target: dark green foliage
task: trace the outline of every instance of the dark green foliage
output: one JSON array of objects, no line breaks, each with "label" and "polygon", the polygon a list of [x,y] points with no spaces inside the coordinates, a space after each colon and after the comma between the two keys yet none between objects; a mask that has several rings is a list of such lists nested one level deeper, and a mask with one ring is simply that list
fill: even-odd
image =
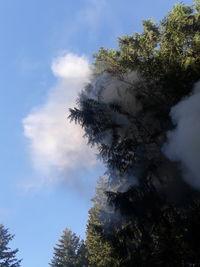
[{"label": "dark green foliage", "polygon": [[50,264],[50,266],[55,267],[82,267],[87,266],[86,251],[85,245],[83,241],[80,241],[79,237],[78,237],[68,229],[65,229],[62,236],[57,245],[54,249],[54,255],[52,260]]},{"label": "dark green foliage", "polygon": [[[140,75],[147,81],[148,85],[151,83],[153,87],[149,88],[147,94],[142,92],[144,88],[138,91],[138,96],[156,98],[159,96],[164,101],[168,101],[170,105],[175,104],[181,97],[190,92],[194,83],[199,79],[200,63],[200,15],[199,11],[187,6],[176,4],[174,8],[159,25],[154,24],[152,20],[143,21],[144,31],[140,34],[136,33],[132,36],[125,36],[119,39],[119,50],[117,51],[101,48],[95,56],[95,67],[96,73],[105,71],[119,76],[128,71],[133,70],[139,71]],[[196,1],[198,7],[200,2]]]},{"label": "dark green foliage", "polygon": [[93,200],[93,207],[89,211],[89,217],[87,227],[86,238],[86,242],[88,262],[88,266],[92,267],[94,266],[98,267],[105,266],[120,266],[120,262],[118,260],[115,256],[114,250],[111,242],[102,238],[103,230],[103,222],[100,218],[103,214],[103,212],[106,217],[109,213],[108,219],[115,211],[107,206],[107,198],[104,192],[108,182],[106,178],[101,178],[98,183],[96,190],[96,194]]},{"label": "dark green foliage", "polygon": [[18,249],[12,250],[8,247],[9,242],[14,238],[14,235],[10,234],[6,228],[1,224],[0,225],[0,267],[19,267],[21,262],[21,260],[17,260],[16,255],[18,251]]},{"label": "dark green foliage", "polygon": [[[175,5],[172,11],[157,25],[151,20],[143,21],[144,30],[141,34],[137,33],[132,36],[125,36],[119,39],[119,50],[101,48],[95,56],[92,80],[79,97],[78,102],[78,107],[70,110],[70,118],[83,127],[89,144],[96,145],[99,151],[99,156],[107,167],[108,182],[105,191],[108,200],[100,207],[95,203],[89,214],[88,230],[86,243],[88,248],[89,266],[140,266],[181,267],[200,266],[200,230],[199,226],[200,216],[200,194],[183,181],[180,166],[169,161],[162,152],[162,147],[166,140],[166,133],[173,128],[169,113],[172,107],[181,99],[192,92],[194,84],[200,77],[200,2],[196,1],[192,7],[181,4]],[[102,95],[107,90],[115,90],[119,98],[110,97],[106,102]],[[123,101],[132,99],[132,105],[139,105],[135,110],[128,109]],[[134,74],[135,79],[126,78]]]}]

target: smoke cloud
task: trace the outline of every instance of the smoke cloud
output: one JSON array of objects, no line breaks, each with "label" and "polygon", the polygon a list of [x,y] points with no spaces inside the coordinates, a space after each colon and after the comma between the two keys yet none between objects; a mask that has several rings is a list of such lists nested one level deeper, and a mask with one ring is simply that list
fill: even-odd
[{"label": "smoke cloud", "polygon": [[133,115],[134,114],[141,110],[141,105],[137,102],[135,97],[135,93],[133,89],[134,88],[134,84],[139,80],[138,74],[135,72],[128,72],[123,74],[121,78],[113,76],[108,73],[104,73],[100,75],[94,79],[91,80],[91,86],[87,92],[87,97],[90,98],[94,99],[106,104],[113,103],[117,104],[126,112]]},{"label": "smoke cloud", "polygon": [[78,168],[88,168],[96,164],[96,157],[94,151],[88,146],[86,141],[83,137],[84,133],[80,126],[69,122],[68,118],[68,112],[69,108],[75,105],[75,101],[79,92],[87,83],[89,81],[90,73],[89,63],[85,57],[72,54],[64,54],[64,55],[54,60],[51,68],[53,73],[58,79],[56,86],[52,88],[46,102],[41,106],[35,109],[23,120],[24,134],[29,140],[30,152],[34,163],[37,169],[41,170],[45,173],[49,173],[53,171],[61,172],[68,173],[68,171]]},{"label": "smoke cloud", "polygon": [[[94,119],[101,126],[102,124],[105,128],[96,134],[93,134],[93,125],[89,125],[84,129],[88,137],[89,141],[98,145],[109,148],[114,151],[112,147],[115,142],[115,147],[119,147],[118,151],[116,150],[110,158],[118,158],[120,166],[127,170],[122,174],[114,164],[107,164],[107,173],[110,177],[114,177],[115,182],[108,190],[117,191],[123,192],[137,183],[137,175],[133,168],[133,157],[135,156],[130,147],[130,151],[125,143],[132,140],[135,133],[134,119],[142,110],[142,104],[136,100],[136,87],[141,78],[139,76],[137,72],[131,71],[130,72],[124,73],[119,76],[115,76],[105,72],[101,74],[92,76],[89,84],[83,90],[79,97],[80,108],[81,110],[88,99],[97,101],[100,112],[92,112]],[[108,159],[106,155],[103,159],[105,164]],[[116,127],[111,128],[111,124],[116,125]]]},{"label": "smoke cloud", "polygon": [[183,176],[187,182],[196,187],[200,188],[200,81],[195,86],[193,93],[189,96],[180,101],[180,102],[171,109],[171,117],[173,122],[176,126],[174,130],[170,131],[167,136],[169,141],[164,145],[163,150],[165,154],[171,161],[180,162],[182,168]]}]

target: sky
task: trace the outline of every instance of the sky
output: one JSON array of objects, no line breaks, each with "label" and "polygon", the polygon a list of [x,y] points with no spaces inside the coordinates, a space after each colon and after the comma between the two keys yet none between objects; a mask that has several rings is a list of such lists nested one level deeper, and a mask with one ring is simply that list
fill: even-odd
[{"label": "sky", "polygon": [[[144,0],[137,1],[129,0],[33,0],[0,0],[0,95],[0,119],[1,123],[0,140],[0,220],[15,236],[11,246],[19,249],[18,257],[23,258],[22,267],[47,267],[53,254],[53,249],[65,227],[69,228],[84,239],[88,213],[97,178],[104,175],[104,167],[97,161],[95,148],[88,147],[82,131],[77,125],[70,124],[68,118],[68,109],[75,106],[77,96],[89,79],[92,56],[102,46],[109,48],[117,48],[117,38],[123,35],[141,31],[141,20],[149,18],[153,18],[157,23],[170,10],[176,1]],[[187,4],[191,4],[192,0],[182,1]]]}]

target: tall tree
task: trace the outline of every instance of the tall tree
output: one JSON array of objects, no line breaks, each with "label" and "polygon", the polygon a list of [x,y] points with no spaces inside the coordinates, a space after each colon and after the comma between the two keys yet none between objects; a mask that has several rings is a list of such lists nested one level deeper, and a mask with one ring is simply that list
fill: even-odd
[{"label": "tall tree", "polygon": [[87,225],[86,238],[86,242],[88,262],[88,266],[92,267],[94,266],[98,267],[105,266],[120,266],[120,265],[115,254],[111,243],[103,238],[103,227],[104,225],[102,219],[102,215],[107,216],[107,217],[114,213],[113,209],[107,205],[107,198],[105,194],[105,191],[107,187],[108,180],[105,178],[100,178],[96,190],[96,196],[92,199],[93,207],[89,211],[89,217]]},{"label": "tall tree", "polygon": [[81,267],[87,266],[86,253],[86,251],[85,246],[83,241],[80,241],[79,237],[77,237],[75,233],[72,233],[72,231],[66,228],[63,232],[63,234],[57,245],[54,249],[54,255],[52,260],[50,264],[50,266],[55,267]]},{"label": "tall tree", "polygon": [[[122,214],[117,221],[114,216],[103,216],[103,210],[93,210],[88,223],[99,224],[100,239],[110,244],[115,255],[121,259],[121,266],[199,266],[200,230],[197,226],[200,219],[200,194],[186,183],[180,170],[180,165],[172,162],[163,154],[163,146],[167,139],[167,132],[174,127],[170,115],[170,109],[184,97],[192,92],[194,84],[200,79],[200,1],[196,0],[193,6],[177,4],[159,24],[155,24],[152,20],[143,21],[143,33],[136,33],[132,36],[125,36],[119,39],[119,50],[101,48],[95,56],[92,81],[87,85],[78,98],[78,106],[70,110],[70,118],[83,127],[90,145],[96,145],[99,151],[99,156],[107,166],[108,184],[106,191],[109,204],[115,208],[116,214]],[[106,266],[105,262],[98,266]]]},{"label": "tall tree", "polygon": [[9,242],[14,238],[14,235],[10,234],[8,230],[8,229],[5,228],[4,225],[0,224],[0,266],[3,267],[19,267],[21,262],[21,260],[16,259],[16,255],[18,251],[18,249],[12,250],[8,247]]}]

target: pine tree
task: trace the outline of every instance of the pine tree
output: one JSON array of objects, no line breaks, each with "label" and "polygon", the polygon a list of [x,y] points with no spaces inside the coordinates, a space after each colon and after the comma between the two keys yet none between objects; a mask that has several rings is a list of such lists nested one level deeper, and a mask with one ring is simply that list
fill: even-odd
[{"label": "pine tree", "polygon": [[[95,145],[99,151],[99,156],[107,166],[108,186],[105,190],[108,198],[108,202],[115,210],[115,214],[121,214],[118,221],[113,215],[103,217],[105,210],[91,209],[88,227],[90,243],[94,242],[94,263],[98,256],[98,245],[95,244],[95,240],[104,240],[104,244],[109,244],[110,250],[116,258],[121,260],[120,266],[199,266],[200,231],[197,226],[200,219],[200,194],[183,180],[179,165],[171,162],[164,156],[162,148],[167,138],[166,133],[174,127],[169,114],[171,109],[175,105],[185,96],[192,92],[194,83],[198,82],[200,70],[200,15],[199,0],[192,6],[177,4],[159,24],[155,24],[152,20],[143,21],[143,32],[119,38],[119,50],[101,48],[95,56],[92,81],[87,85],[78,98],[78,106],[70,110],[70,118],[82,126],[90,145]],[[103,261],[97,266],[107,266]],[[100,234],[96,238],[97,230]],[[94,235],[94,240],[90,236]]]},{"label": "pine tree", "polygon": [[120,266],[118,262],[111,243],[105,240],[103,236],[103,222],[101,217],[104,212],[104,216],[109,216],[107,215],[113,213],[113,209],[110,209],[107,204],[107,198],[104,192],[107,187],[108,182],[106,178],[101,178],[98,183],[96,190],[96,196],[92,199],[93,207],[89,211],[89,217],[87,225],[86,240],[87,253],[88,261],[89,262],[88,266],[92,267],[94,266],[98,267],[105,266]]},{"label": "pine tree", "polygon": [[14,235],[10,234],[8,230],[1,224],[0,225],[0,266],[3,267],[18,267],[20,266],[21,260],[17,260],[16,255],[18,251],[18,249],[12,250],[8,247],[9,242],[14,238]]},{"label": "pine tree", "polygon": [[86,254],[85,246],[83,241],[80,241],[79,237],[77,237],[75,233],[72,233],[72,231],[66,228],[63,232],[63,234],[57,245],[54,249],[54,255],[52,260],[50,264],[50,266],[55,267],[81,267],[87,266],[86,263],[86,259],[85,252]]},{"label": "pine tree", "polygon": [[77,262],[76,266],[79,267],[87,267],[88,265],[87,250],[87,248],[84,241],[82,240],[81,239],[77,253]]}]

